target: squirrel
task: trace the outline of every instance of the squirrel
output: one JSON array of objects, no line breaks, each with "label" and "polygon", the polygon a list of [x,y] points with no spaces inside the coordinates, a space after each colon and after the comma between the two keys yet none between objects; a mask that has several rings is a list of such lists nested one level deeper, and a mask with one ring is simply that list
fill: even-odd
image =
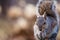
[{"label": "squirrel", "polygon": [[[51,31],[50,34],[48,35],[47,37],[49,36],[49,38],[51,38],[51,40],[54,40],[51,38],[52,36],[55,35],[54,39],[56,38],[58,32],[58,25],[59,23],[58,23],[59,22],[59,18],[56,10],[56,6],[55,6],[56,5],[56,1],[55,0],[40,0],[38,2],[37,5],[36,5],[37,7],[36,8],[37,10],[36,10],[37,20],[36,23],[37,23],[37,21],[40,21],[38,20],[40,16],[41,17],[41,15],[44,15],[45,14],[45,19],[47,17],[49,18],[47,19],[48,21],[47,21],[47,24],[49,22],[49,19],[51,22],[48,25],[53,24],[51,26],[55,26],[52,28],[52,30],[50,28],[47,31],[50,29]],[[42,32],[39,29],[40,29],[39,26],[37,24],[34,25],[34,36],[35,36],[36,40],[40,40],[41,37],[40,34]],[[56,34],[55,34],[55,31],[56,31]],[[38,38],[37,35],[39,35]],[[40,22],[40,24],[42,23]],[[51,35],[50,37],[49,35]],[[39,25],[39,22],[38,22]],[[52,32],[52,31],[54,31]],[[57,26],[56,25],[57,25]],[[50,27],[50,26],[49,26]],[[55,30],[56,29],[56,30]],[[47,34],[46,34],[47,35]],[[44,40],[44,39],[43,40]]]}]

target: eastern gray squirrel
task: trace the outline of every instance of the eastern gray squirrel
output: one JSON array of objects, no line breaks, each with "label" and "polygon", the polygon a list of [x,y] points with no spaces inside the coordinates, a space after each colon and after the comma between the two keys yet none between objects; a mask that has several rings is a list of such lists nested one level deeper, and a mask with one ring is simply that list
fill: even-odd
[{"label": "eastern gray squirrel", "polygon": [[[58,21],[60,20],[58,19],[57,11],[56,11],[56,6],[55,6],[55,3],[57,2],[51,0],[40,0],[38,1],[37,5],[36,5],[37,7],[36,7],[37,9],[36,10],[37,19],[35,25],[34,25],[34,35],[36,40],[42,40],[42,39],[45,40],[46,35],[48,37],[48,40],[53,40],[53,39],[56,40],[56,37],[58,32],[58,25],[59,24]],[[44,23],[45,25],[44,26],[45,28],[44,32],[42,33],[43,28],[42,28],[43,24],[42,23]],[[45,17],[44,19],[41,19],[41,15],[44,15],[42,18]],[[44,23],[44,19],[45,19],[45,23]],[[41,37],[42,34],[42,37]],[[41,25],[42,24],[42,26]],[[45,25],[47,25],[45,26]],[[55,26],[53,27],[53,26]],[[46,30],[46,29],[48,29]],[[49,31],[51,31],[49,32]],[[45,15],[44,15],[45,14]],[[46,18],[46,19],[45,18]],[[42,20],[42,21],[41,21]],[[45,24],[46,23],[46,24]],[[40,29],[41,29],[41,30]],[[48,33],[47,32],[48,32]],[[48,34],[49,34],[49,35]],[[48,35],[48,36],[47,35]]]}]

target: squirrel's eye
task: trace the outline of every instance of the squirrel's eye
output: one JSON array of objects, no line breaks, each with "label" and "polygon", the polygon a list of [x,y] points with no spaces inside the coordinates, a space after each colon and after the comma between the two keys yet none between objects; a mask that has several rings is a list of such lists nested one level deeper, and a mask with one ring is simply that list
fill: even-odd
[{"label": "squirrel's eye", "polygon": [[46,23],[47,22],[44,22],[44,26]]}]

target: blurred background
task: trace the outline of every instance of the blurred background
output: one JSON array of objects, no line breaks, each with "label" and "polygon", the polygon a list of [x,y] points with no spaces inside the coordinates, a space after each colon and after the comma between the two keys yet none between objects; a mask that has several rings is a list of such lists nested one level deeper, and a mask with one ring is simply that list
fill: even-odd
[{"label": "blurred background", "polygon": [[[34,35],[33,31],[33,27],[36,20],[36,13],[35,15],[36,11],[36,3],[39,1],[37,0],[0,0],[0,40],[35,40],[34,36],[33,33]],[[60,18],[60,0],[57,0],[57,6],[56,4],[57,7],[56,8],[58,12],[59,16],[59,20]],[[60,39],[60,30],[57,36],[57,40],[60,40],[59,37]],[[60,24],[60,21],[59,22]]]}]

